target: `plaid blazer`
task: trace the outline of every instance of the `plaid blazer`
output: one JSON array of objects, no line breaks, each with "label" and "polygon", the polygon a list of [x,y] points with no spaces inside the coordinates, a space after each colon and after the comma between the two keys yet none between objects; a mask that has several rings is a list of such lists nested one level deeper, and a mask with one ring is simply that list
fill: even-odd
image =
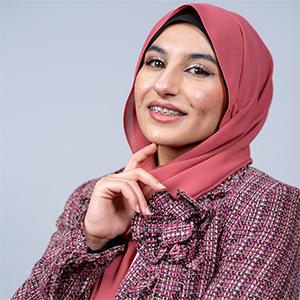
[{"label": "plaid blazer", "polygon": [[[146,218],[140,215],[135,216],[132,225],[132,237],[136,242],[138,255],[118,289],[115,299],[276,299],[298,300],[300,285],[300,190],[280,182],[252,167],[245,167],[235,173],[214,189],[196,199],[191,198],[183,190],[178,190],[176,200],[167,192],[156,193],[149,199],[153,216]],[[12,299],[50,299],[54,300],[89,299],[93,287],[105,269],[115,257],[125,251],[127,242],[122,240],[116,243],[111,243],[100,252],[94,253],[89,250],[85,243],[83,228],[83,221],[91,194],[97,179],[93,179],[78,187],[69,198],[62,214],[57,221],[57,230],[52,236],[48,247],[42,257],[35,265],[30,276],[16,292]]]}]

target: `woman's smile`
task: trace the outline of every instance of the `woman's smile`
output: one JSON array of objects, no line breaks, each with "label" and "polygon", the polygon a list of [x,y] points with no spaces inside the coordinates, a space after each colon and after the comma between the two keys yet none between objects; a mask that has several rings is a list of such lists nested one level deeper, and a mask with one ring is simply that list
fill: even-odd
[{"label": "woman's smile", "polygon": [[158,101],[154,101],[149,104],[148,108],[150,116],[155,120],[159,122],[166,123],[168,123],[182,120],[187,114],[182,111],[178,108],[170,103],[162,103]]}]

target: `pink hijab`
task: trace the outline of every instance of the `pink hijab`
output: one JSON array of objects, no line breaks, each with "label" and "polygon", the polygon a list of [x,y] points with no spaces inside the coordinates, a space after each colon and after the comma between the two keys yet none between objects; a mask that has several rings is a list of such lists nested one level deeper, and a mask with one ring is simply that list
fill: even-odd
[{"label": "pink hijab", "polygon": [[[143,163],[142,167],[161,181],[175,198],[177,189],[183,189],[190,197],[197,197],[218,185],[231,174],[240,168],[252,162],[250,155],[250,144],[262,127],[266,119],[272,96],[272,75],[273,67],[271,55],[258,34],[244,18],[234,13],[212,5],[192,3],[183,5],[168,13],[156,24],[145,41],[136,67],[135,80],[144,52],[152,38],[165,22],[181,10],[189,6],[195,9],[203,23],[212,44],[228,90],[228,107],[220,125],[219,130],[202,143],[167,164],[160,167],[155,166],[154,155]],[[133,243],[129,243],[128,251],[122,257],[118,257],[105,271],[102,281],[102,287],[98,286],[98,295],[107,299],[113,298],[121,281],[125,276],[136,251]],[[127,101],[124,114],[124,126],[127,139],[133,153],[150,143],[143,135],[139,127],[135,110],[132,88]]]},{"label": "pink hijab", "polygon": [[[219,184],[233,172],[252,161],[250,155],[250,143],[261,129],[266,119],[272,96],[272,73],[273,67],[271,55],[257,33],[245,19],[235,13],[207,4],[201,4],[193,3],[180,6],[163,17],[153,28],[145,42],[137,64],[135,77],[146,47],[153,36],[168,19],[187,6],[192,6],[198,13],[209,36],[225,80],[228,91],[228,108],[223,118],[218,131],[203,142],[189,151],[178,157],[166,165],[159,167],[155,166],[154,157],[150,157],[143,165],[143,168],[160,180],[175,197],[177,188],[182,189],[192,197],[196,197],[210,190]],[[133,153],[140,149],[149,143],[143,135],[139,127],[135,111],[132,88],[126,104],[124,116],[124,124],[126,136]]]}]

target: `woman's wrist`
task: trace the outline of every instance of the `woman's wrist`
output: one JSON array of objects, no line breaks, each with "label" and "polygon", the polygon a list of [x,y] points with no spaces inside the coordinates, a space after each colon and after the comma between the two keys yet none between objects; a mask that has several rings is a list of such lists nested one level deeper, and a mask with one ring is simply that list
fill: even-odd
[{"label": "woman's wrist", "polygon": [[85,231],[85,236],[86,244],[89,249],[93,251],[97,251],[102,249],[110,240],[108,239],[100,239],[96,237],[92,236],[86,232]]}]

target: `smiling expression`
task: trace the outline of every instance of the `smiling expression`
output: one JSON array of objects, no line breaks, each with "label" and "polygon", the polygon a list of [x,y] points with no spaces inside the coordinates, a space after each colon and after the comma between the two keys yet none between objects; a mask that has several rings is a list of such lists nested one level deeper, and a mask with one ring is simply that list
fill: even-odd
[{"label": "smiling expression", "polygon": [[148,49],[145,54],[142,66],[137,75],[134,87],[135,106],[139,125],[144,135],[150,142],[169,147],[189,148],[193,145],[200,143],[216,132],[226,108],[226,94],[223,79],[213,49],[203,33],[196,26],[186,23],[179,23],[168,27],[163,31]]}]

